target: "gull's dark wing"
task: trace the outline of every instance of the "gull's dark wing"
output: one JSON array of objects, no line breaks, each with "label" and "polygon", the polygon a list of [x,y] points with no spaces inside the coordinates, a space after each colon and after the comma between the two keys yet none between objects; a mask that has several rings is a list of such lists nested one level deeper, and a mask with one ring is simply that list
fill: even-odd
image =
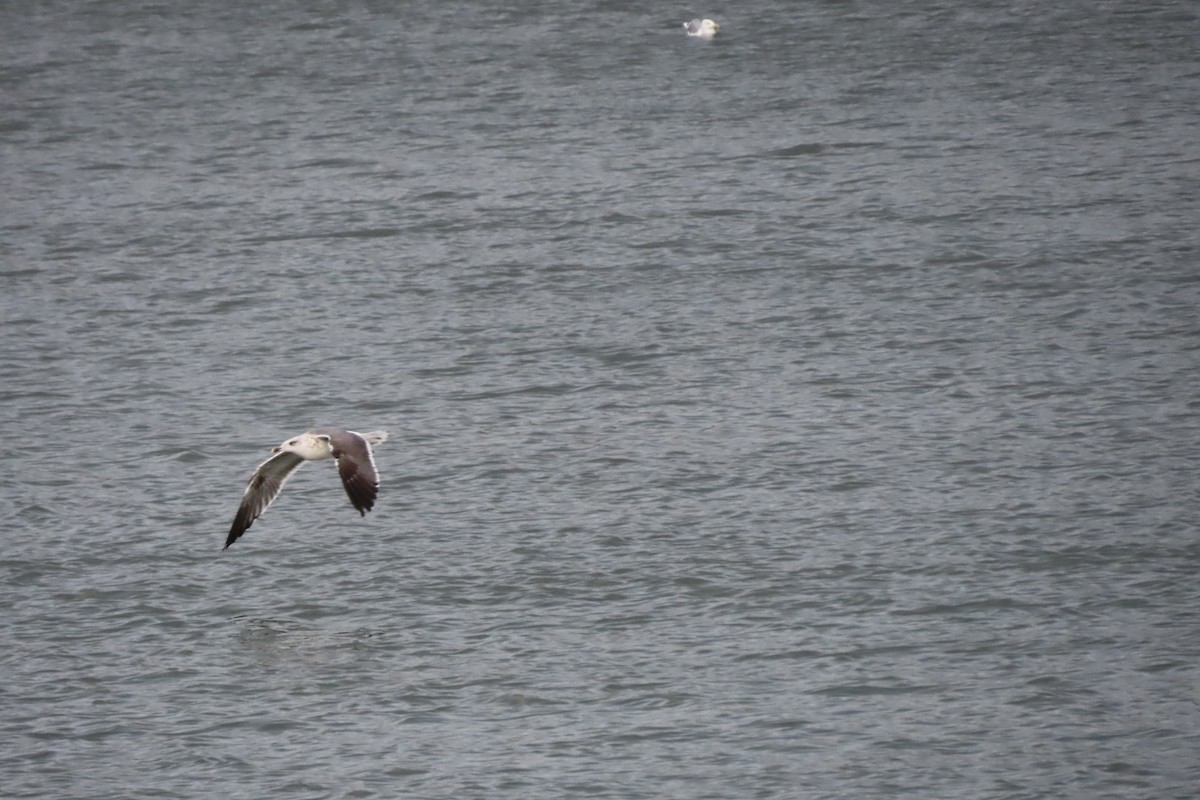
[{"label": "gull's dark wing", "polygon": [[330,437],[330,443],[342,482],[351,503],[363,515],[372,508],[378,493],[379,479],[370,445],[363,435],[350,431],[327,432]]},{"label": "gull's dark wing", "polygon": [[301,457],[293,453],[281,451],[260,465],[249,482],[235,517],[224,547],[226,549],[246,532],[251,525],[270,505],[280,493],[284,485],[296,469],[304,461]]}]

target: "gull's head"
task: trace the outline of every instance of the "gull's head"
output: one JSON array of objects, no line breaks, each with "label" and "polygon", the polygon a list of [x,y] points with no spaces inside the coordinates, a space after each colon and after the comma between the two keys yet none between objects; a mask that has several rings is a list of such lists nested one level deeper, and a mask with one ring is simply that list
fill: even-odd
[{"label": "gull's head", "polygon": [[329,436],[310,433],[305,433],[286,441],[272,449],[272,453],[290,452],[307,460],[313,460],[326,458],[332,455]]},{"label": "gull's head", "polygon": [[711,19],[706,18],[704,19],[693,19],[692,21],[683,23],[688,36],[703,38],[712,38],[720,27],[720,25]]}]

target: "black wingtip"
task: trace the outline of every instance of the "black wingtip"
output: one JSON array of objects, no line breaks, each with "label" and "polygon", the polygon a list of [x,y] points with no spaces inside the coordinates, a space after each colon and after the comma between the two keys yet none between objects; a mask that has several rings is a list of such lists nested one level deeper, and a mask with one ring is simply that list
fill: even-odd
[{"label": "black wingtip", "polygon": [[222,550],[226,550],[236,541],[242,536],[246,529],[238,530],[236,524],[227,537],[226,541]]},{"label": "black wingtip", "polygon": [[227,549],[236,541],[243,536],[253,523],[255,518],[250,516],[247,506],[244,504],[239,508],[232,524],[223,549]]}]

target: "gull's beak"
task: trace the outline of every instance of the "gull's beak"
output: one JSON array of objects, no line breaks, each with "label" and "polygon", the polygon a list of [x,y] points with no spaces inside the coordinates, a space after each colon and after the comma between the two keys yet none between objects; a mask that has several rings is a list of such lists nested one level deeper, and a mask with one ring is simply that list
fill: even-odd
[{"label": "gull's beak", "polygon": [[275,446],[270,449],[270,452],[274,454],[280,452],[280,448],[279,446]]},{"label": "gull's beak", "polygon": [[717,23],[714,23],[713,25],[714,29],[715,29],[719,30],[721,26]]}]

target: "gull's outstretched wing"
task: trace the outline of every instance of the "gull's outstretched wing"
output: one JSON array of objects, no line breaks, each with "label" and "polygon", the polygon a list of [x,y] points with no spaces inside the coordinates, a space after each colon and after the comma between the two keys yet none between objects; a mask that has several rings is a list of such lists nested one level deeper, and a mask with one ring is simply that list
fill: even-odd
[{"label": "gull's outstretched wing", "polygon": [[329,435],[332,452],[337,461],[338,470],[348,497],[355,508],[363,516],[372,508],[378,494],[379,478],[370,443],[378,443],[386,439],[386,433],[376,432],[361,434],[351,431],[322,431],[323,434]]},{"label": "gull's outstretched wing", "polygon": [[259,466],[249,482],[235,517],[224,547],[226,549],[246,532],[251,525],[270,505],[280,493],[285,483],[304,459],[292,452],[280,451]]}]

